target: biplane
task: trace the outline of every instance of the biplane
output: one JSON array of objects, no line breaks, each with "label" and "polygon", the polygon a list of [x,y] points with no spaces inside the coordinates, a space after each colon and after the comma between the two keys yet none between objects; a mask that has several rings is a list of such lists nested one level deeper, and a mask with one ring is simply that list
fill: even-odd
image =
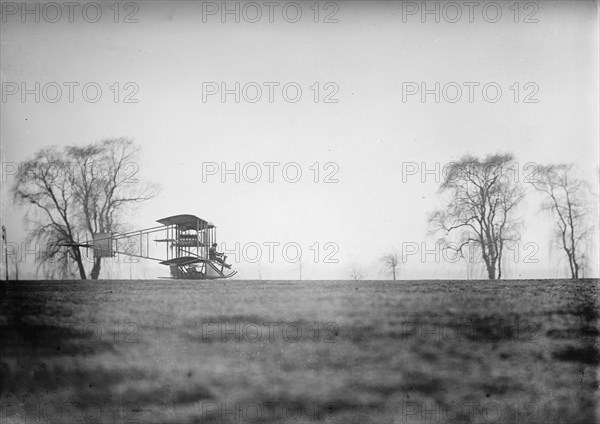
[{"label": "biplane", "polygon": [[[238,271],[230,271],[231,265],[226,263],[226,256],[222,253],[218,253],[216,247],[216,226],[209,222],[190,214],[184,214],[158,219],[159,226],[123,233],[96,233],[92,235],[92,242],[76,245],[93,249],[95,258],[113,257],[118,254],[158,261],[161,265],[169,266],[171,276],[162,278],[187,279],[219,279],[232,277]],[[158,258],[161,244],[164,244],[164,258]],[[151,236],[161,236],[151,240]]]}]

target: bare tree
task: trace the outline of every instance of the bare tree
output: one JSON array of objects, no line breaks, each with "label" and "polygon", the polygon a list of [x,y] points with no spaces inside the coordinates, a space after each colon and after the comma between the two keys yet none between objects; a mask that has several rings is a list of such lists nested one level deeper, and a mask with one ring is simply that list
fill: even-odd
[{"label": "bare tree", "polygon": [[60,276],[65,277],[71,273],[66,265],[70,259],[76,264],[81,279],[86,279],[86,274],[82,254],[78,245],[76,219],[77,207],[70,182],[73,171],[65,157],[56,147],[52,146],[40,150],[36,153],[33,159],[22,164],[17,174],[16,182],[12,189],[15,200],[35,206],[33,211],[25,217],[35,228],[30,232],[27,242],[32,242],[38,246],[44,246],[38,251],[37,258],[38,268],[46,266],[61,270]]},{"label": "bare tree", "polygon": [[535,174],[528,182],[537,190],[543,193],[545,197],[542,207],[543,210],[550,212],[555,219],[556,227],[555,237],[559,244],[566,254],[572,279],[579,279],[587,260],[586,252],[588,243],[595,227],[589,220],[590,213],[589,202],[590,188],[584,181],[573,176],[573,165],[559,164],[557,165],[540,166]]},{"label": "bare tree", "polygon": [[356,260],[352,259],[351,260],[349,271],[349,278],[355,281],[362,280],[366,275],[366,273],[363,266],[359,264]]},{"label": "bare tree", "polygon": [[[84,147],[67,147],[68,156],[74,160],[76,173],[72,182],[74,194],[80,208],[79,222],[83,222],[89,234],[114,232],[121,230],[122,224],[121,219],[124,211],[137,203],[150,199],[156,195],[157,191],[156,187],[142,182],[135,178],[138,168],[139,147],[135,146],[132,140],[120,138],[106,140]],[[98,279],[101,267],[101,257],[95,255],[91,275],[91,279]]]},{"label": "bare tree", "polygon": [[483,160],[470,156],[466,156],[448,166],[448,172],[440,186],[439,193],[451,195],[444,208],[434,211],[430,216],[429,221],[433,232],[443,231],[444,235],[440,240],[445,248],[454,250],[463,255],[465,250],[476,248],[485,264],[489,280],[501,279],[502,273],[502,255],[508,241],[518,241],[519,235],[517,222],[514,216],[516,208],[524,196],[521,186],[507,177],[513,171],[514,157],[509,154],[489,155]]},{"label": "bare tree", "polygon": [[384,269],[392,273],[393,280],[396,281],[396,276],[397,268],[400,266],[401,256],[394,250],[386,254],[381,257],[381,261],[383,264]]},{"label": "bare tree", "polygon": [[[23,203],[36,206],[28,215],[32,228],[29,239],[44,246],[39,255],[40,266],[46,267],[48,275],[66,277],[71,274],[70,263],[75,262],[81,279],[86,278],[83,256],[78,245],[83,234],[89,237],[96,233],[118,231],[124,210],[137,203],[152,198],[157,192],[155,187],[141,183],[136,178],[138,149],[129,139],[110,139],[82,147],[67,147],[62,150],[52,146],[38,151],[33,159],[24,164],[19,171],[13,190],[14,198]],[[96,257],[90,274],[93,279],[98,279],[101,266],[101,257]]]}]

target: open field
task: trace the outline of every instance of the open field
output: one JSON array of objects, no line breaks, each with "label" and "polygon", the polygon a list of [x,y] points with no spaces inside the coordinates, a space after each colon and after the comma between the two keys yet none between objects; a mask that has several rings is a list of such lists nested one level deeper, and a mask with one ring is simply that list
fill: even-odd
[{"label": "open field", "polygon": [[598,422],[598,281],[370,281],[366,282],[248,281],[197,282],[160,280],[154,281],[43,282],[11,282],[0,306],[0,423],[234,423],[318,422],[337,423],[552,423],[585,424]]}]

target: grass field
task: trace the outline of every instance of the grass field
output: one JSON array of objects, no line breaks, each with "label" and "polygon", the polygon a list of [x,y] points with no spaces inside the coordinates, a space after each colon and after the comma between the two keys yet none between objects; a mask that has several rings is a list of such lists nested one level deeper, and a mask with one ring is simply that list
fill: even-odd
[{"label": "grass field", "polygon": [[279,423],[541,423],[591,424],[598,421],[598,281],[369,281],[365,282],[249,281],[194,282],[161,280],[157,281],[39,282],[11,282],[0,304],[0,423]]}]

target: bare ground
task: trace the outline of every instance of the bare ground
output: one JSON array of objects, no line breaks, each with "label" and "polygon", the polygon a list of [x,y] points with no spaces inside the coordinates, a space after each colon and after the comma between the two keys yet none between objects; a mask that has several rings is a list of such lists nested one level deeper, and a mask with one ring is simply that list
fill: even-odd
[{"label": "bare ground", "polygon": [[0,297],[0,423],[90,422],[99,423],[289,423],[317,422],[340,423],[548,423],[589,424],[598,422],[598,382],[596,372],[600,359],[598,340],[598,280],[572,281],[369,281],[365,282],[247,281],[200,282],[148,281],[49,282],[12,282]]}]

